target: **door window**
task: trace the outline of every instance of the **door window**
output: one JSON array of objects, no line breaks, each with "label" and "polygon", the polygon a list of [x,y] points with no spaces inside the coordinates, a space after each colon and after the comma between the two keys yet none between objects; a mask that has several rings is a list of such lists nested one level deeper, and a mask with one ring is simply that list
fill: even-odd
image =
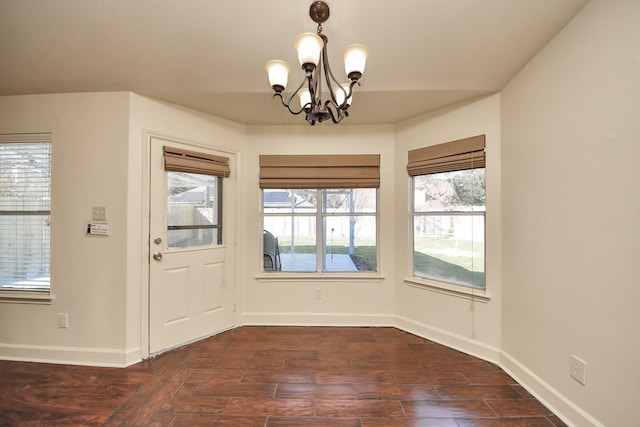
[{"label": "door window", "polygon": [[216,176],[179,172],[167,172],[167,248],[172,249],[181,249],[200,246],[214,246],[222,244],[222,178]]}]

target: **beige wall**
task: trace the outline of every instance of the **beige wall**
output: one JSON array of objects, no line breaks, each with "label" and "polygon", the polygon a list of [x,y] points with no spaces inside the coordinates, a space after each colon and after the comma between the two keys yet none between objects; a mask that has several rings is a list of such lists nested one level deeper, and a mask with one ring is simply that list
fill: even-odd
[{"label": "beige wall", "polygon": [[[397,247],[396,304],[399,325],[406,329],[489,360],[497,361],[499,357],[501,318],[501,253],[500,249],[501,219],[500,196],[500,95],[493,95],[485,99],[416,119],[397,126],[395,153],[395,182],[396,242]],[[455,292],[445,292],[440,288],[427,287],[404,281],[412,273],[410,232],[412,225],[410,216],[411,208],[410,192],[411,181],[406,171],[408,151],[414,149],[478,135],[486,135],[486,279],[488,300],[471,302],[471,295]]]},{"label": "beige wall", "polygon": [[[0,97],[0,133],[53,132],[52,166],[51,271],[53,302],[49,305],[2,303],[0,307],[0,352],[3,356],[36,360],[58,360],[72,362],[122,365],[139,358],[138,345],[127,347],[124,336],[125,325],[126,283],[127,189],[128,93],[106,93],[100,94],[51,95]],[[111,222],[111,235],[107,237],[88,237],[84,235],[86,220],[91,218],[91,206],[107,206],[107,217]],[[69,329],[60,329],[57,325],[57,313],[69,313]]]},{"label": "beige wall", "polygon": [[[394,247],[395,223],[393,204],[394,178],[394,135],[392,126],[349,126],[345,127],[324,125],[311,128],[307,125],[278,127],[249,127],[247,148],[243,153],[244,170],[243,203],[241,210],[243,224],[239,238],[243,243],[243,265],[241,279],[241,322],[247,324],[374,325],[392,325],[394,318],[394,282],[396,263],[396,255]],[[262,259],[261,248],[261,192],[258,186],[258,158],[260,154],[363,154],[372,153],[381,155],[381,185],[379,191],[379,277],[369,277],[357,281],[337,278],[315,277],[311,279],[307,277],[285,280],[268,280],[268,276],[260,277]],[[315,288],[322,288],[322,299],[314,299]]]},{"label": "beige wall", "polygon": [[[640,417],[640,310],[640,283],[637,268],[640,257],[640,19],[640,4],[637,0],[617,1],[596,0],[592,2],[535,58],[511,81],[502,94],[503,291],[503,364],[542,398],[571,418],[578,425],[636,426]],[[571,353],[588,362],[586,387],[569,377],[569,360]]]}]

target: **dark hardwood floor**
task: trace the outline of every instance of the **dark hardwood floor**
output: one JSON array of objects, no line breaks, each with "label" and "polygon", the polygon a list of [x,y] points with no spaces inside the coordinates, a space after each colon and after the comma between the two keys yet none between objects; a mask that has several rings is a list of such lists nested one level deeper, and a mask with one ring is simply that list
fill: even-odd
[{"label": "dark hardwood floor", "polygon": [[562,422],[497,366],[394,328],[322,327],[241,327],[173,351],[124,369],[0,361],[0,425],[210,426],[268,427],[285,426],[379,427],[414,426],[564,426]]}]

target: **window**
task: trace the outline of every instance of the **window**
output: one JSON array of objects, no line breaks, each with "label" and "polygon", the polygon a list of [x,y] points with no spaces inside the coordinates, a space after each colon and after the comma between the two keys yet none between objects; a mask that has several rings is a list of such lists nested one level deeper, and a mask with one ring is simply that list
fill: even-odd
[{"label": "window", "polygon": [[263,258],[265,271],[313,272],[377,272],[377,188],[345,188],[343,189],[273,189],[263,190],[263,241],[264,251]]},{"label": "window", "polygon": [[222,214],[222,177],[181,172],[167,172],[168,197],[167,204],[167,244],[169,249],[178,249],[199,246],[209,246],[222,244],[222,226],[221,222]]},{"label": "window", "polygon": [[413,151],[409,153],[409,173],[412,177],[413,191],[413,276],[431,279],[485,290],[485,178],[484,135]]},{"label": "window", "polygon": [[308,272],[377,272],[377,191],[380,180],[380,155],[261,155],[260,160],[260,186],[263,191],[263,271]]},{"label": "window", "polygon": [[51,191],[51,134],[5,134],[0,137],[0,290],[42,292],[50,292],[50,213]]},{"label": "window", "polygon": [[169,249],[181,249],[199,246],[222,245],[222,208],[223,178],[230,176],[229,159],[226,157],[186,150],[169,146],[163,146],[163,153],[167,182],[167,244]]}]

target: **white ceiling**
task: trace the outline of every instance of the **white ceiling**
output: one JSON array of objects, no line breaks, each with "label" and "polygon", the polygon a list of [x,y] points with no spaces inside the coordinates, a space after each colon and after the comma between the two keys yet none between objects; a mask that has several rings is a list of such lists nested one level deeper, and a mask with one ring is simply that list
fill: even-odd
[{"label": "white ceiling", "polygon": [[[308,15],[310,0],[0,0],[0,95],[6,95],[127,90],[246,124],[304,124],[304,117],[290,115],[273,97],[263,65],[268,59],[284,59],[292,65],[289,87],[295,87],[302,79],[292,42],[297,34],[317,29]],[[328,38],[330,62],[337,77],[345,77],[340,53],[347,44],[360,43],[369,46],[370,54],[365,73],[355,95],[349,118],[341,123],[362,124],[393,123],[450,105],[498,91],[585,6],[588,0],[397,0],[386,2],[375,0],[326,0],[331,9],[331,17],[322,25]]]}]

